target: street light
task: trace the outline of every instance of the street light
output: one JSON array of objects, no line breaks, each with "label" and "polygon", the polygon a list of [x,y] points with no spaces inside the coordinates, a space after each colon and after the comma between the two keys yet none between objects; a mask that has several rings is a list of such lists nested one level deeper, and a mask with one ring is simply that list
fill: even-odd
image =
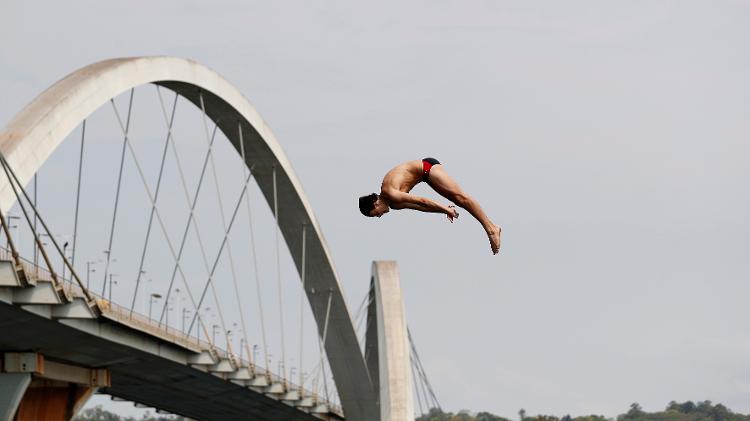
[{"label": "street light", "polygon": [[66,241],[63,246],[62,265],[62,277],[65,281],[66,264],[65,265],[66,255],[66,250],[69,244],[68,241]]},{"label": "street light", "polygon": [[173,298],[174,306],[173,308],[177,309],[179,314],[181,306],[180,305],[180,292],[181,292],[180,288],[175,288],[175,293]]},{"label": "street light", "polygon": [[[9,231],[14,228],[18,229],[18,224],[14,225],[12,225],[12,220],[16,220],[20,221],[20,216],[10,215],[8,215],[7,220],[8,218]],[[8,236],[7,241],[7,247],[10,248],[10,236]],[[19,242],[18,239],[18,235],[16,239],[16,244],[20,243]]]},{"label": "street light", "polygon": [[86,285],[86,289],[88,290],[90,286],[90,274],[96,272],[95,268],[91,269],[91,265],[97,263],[97,261],[88,261],[86,262],[87,266],[87,272]]},{"label": "street light", "polygon": [[211,307],[207,307],[209,306],[203,308],[203,312],[202,313],[199,309],[196,315],[198,320],[198,325],[196,326],[197,332],[197,338],[199,342],[201,337],[201,335],[200,337],[201,331],[201,327],[205,325],[202,324],[203,319],[201,314],[211,310]]},{"label": "street light", "polygon": [[149,311],[148,316],[149,314],[149,320],[151,320],[152,316],[152,306],[155,301],[161,298],[162,298],[161,294],[156,293],[152,293],[151,295],[150,293],[149,307]]},{"label": "street light", "polygon": [[105,277],[103,281],[103,287],[102,294],[104,294],[104,290],[106,287],[106,282],[107,274],[109,270],[110,264],[115,262],[118,260],[114,258],[110,259],[110,250],[103,250],[103,252],[106,256],[106,259],[104,260],[105,264],[105,269],[104,273]]},{"label": "street light", "polygon": [[169,332],[169,327],[168,320],[169,312],[175,307],[170,307],[169,304],[169,300],[167,300],[167,310],[165,326],[166,331]]},{"label": "street light", "polygon": [[182,331],[185,332],[185,322],[190,312],[190,310],[184,307],[182,309]]},{"label": "street light", "polygon": [[[169,296],[168,294],[167,300],[167,304],[166,302],[167,307],[165,323],[167,325],[167,329],[168,329],[169,323],[169,314],[172,309],[174,309],[174,307],[170,307],[170,303],[171,303],[174,297],[174,296]],[[180,290],[179,288],[175,288],[175,296],[178,296],[179,296]]]},{"label": "street light", "polygon": [[215,335],[216,337],[216,332],[219,327],[219,325],[214,324],[212,327],[212,343],[215,345],[216,340]]},{"label": "street light", "polygon": [[108,299],[111,304],[112,302],[112,294],[113,284],[117,284],[117,281],[113,281],[113,277],[118,276],[120,276],[116,274],[110,273],[109,276],[109,294]]},{"label": "street light", "polygon": [[238,327],[237,323],[235,322],[233,322],[232,326],[232,330],[227,330],[226,335],[226,340],[229,346],[231,347],[231,344],[232,334],[237,331]]},{"label": "street light", "polygon": [[[51,235],[47,233],[41,233],[40,235],[39,233],[40,241],[44,247],[48,246],[48,243],[41,241],[41,237],[48,237],[53,244],[55,243],[55,239],[56,235]],[[64,263],[63,265],[63,270],[64,268]],[[64,255],[63,258],[64,260]]]}]

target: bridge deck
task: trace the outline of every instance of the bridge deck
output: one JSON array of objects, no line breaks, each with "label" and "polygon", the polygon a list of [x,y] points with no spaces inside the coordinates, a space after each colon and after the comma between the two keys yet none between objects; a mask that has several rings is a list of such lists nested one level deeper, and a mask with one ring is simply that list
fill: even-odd
[{"label": "bridge deck", "polygon": [[[70,282],[62,282],[64,293],[71,301],[52,304],[43,300],[36,303],[18,299],[24,291],[55,287],[48,271],[23,261],[24,271],[37,285],[33,286],[0,286],[0,351],[34,351],[43,354],[46,359],[92,368],[109,368],[112,385],[101,392],[200,420],[290,420],[343,419],[341,409],[322,401],[310,392],[299,388],[269,372],[265,372],[207,343],[185,335],[136,313],[130,316],[130,311],[98,298],[99,316],[81,317],[80,313],[54,311],[81,301],[82,291]],[[14,266],[5,249],[0,248],[0,262],[6,269]],[[232,374],[256,370],[256,377],[238,377],[244,380],[231,380]],[[211,354],[216,365],[197,364],[201,355]],[[217,368],[219,361],[229,365],[229,370]],[[7,277],[8,270],[0,271],[0,276]]]}]

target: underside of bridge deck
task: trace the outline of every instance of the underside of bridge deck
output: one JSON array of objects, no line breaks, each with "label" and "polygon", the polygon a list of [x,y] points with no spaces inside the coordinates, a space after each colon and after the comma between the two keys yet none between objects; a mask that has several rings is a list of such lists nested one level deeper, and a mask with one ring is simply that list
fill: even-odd
[{"label": "underside of bridge deck", "polygon": [[[320,419],[258,392],[224,379],[210,372],[179,362],[179,358],[186,361],[189,356],[186,350],[106,320],[66,319],[54,319],[47,316],[49,310],[46,305],[17,306],[0,298],[0,332],[0,350],[4,353],[38,353],[48,361],[89,368],[105,368],[109,370],[111,386],[100,388],[102,392],[200,420],[288,420],[311,421]],[[69,407],[70,387],[58,388],[56,393],[51,386],[44,390],[27,384],[21,389],[24,393],[20,408],[31,408],[24,405],[23,400],[65,396],[65,408]],[[75,389],[73,402],[74,406],[87,396],[86,389]],[[37,378],[34,373],[29,373],[31,379]]]}]

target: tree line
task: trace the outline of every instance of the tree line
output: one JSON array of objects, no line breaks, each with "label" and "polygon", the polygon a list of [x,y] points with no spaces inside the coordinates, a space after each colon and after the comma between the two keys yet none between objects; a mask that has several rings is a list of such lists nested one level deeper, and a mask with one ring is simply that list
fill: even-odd
[{"label": "tree line", "polygon": [[[614,418],[609,418],[602,415],[563,416],[545,415],[528,416],[524,409],[519,410],[517,418],[511,419],[487,412],[473,413],[467,410],[463,410],[456,413],[446,412],[436,408],[431,409],[428,413],[417,417],[415,421],[750,421],[750,416],[734,412],[721,404],[713,404],[710,400],[696,402],[688,401],[681,403],[671,401],[663,411],[651,412],[645,412],[638,403],[631,404],[628,411]],[[129,417],[123,417],[106,410],[99,406],[85,410],[72,419],[75,421],[190,421],[182,416],[154,414],[147,411],[141,418]]]},{"label": "tree line", "polygon": [[671,401],[663,411],[651,412],[645,412],[638,403],[631,404],[629,410],[625,413],[613,418],[609,418],[602,415],[585,415],[577,416],[565,415],[561,417],[550,415],[527,416],[525,409],[518,410],[518,418],[511,419],[486,412],[472,413],[466,409],[456,413],[446,412],[436,408],[431,409],[428,413],[418,417],[415,421],[549,421],[750,421],[750,416],[734,412],[722,404],[713,404],[710,400],[696,402],[688,401],[681,403]]},{"label": "tree line", "polygon": [[86,409],[82,411],[71,420],[74,421],[190,421],[190,419],[181,416],[173,415],[152,414],[150,411],[146,411],[141,418],[129,417],[124,417],[103,409],[101,405],[94,406],[96,407]]}]

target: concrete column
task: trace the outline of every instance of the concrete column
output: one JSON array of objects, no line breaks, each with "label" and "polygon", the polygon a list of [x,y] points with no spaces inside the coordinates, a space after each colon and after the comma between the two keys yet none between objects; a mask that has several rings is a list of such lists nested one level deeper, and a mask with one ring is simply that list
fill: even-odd
[{"label": "concrete column", "polygon": [[373,384],[378,385],[379,393],[380,421],[414,421],[414,414],[412,388],[410,352],[403,299],[397,264],[393,261],[378,261],[373,263],[371,301],[368,311],[368,326],[366,334],[366,359]]},{"label": "concrete column", "polygon": [[32,352],[22,353],[10,352],[4,354],[2,360],[2,373],[0,373],[0,409],[1,421],[69,421],[99,387],[110,387],[110,378],[108,370],[82,367],[46,360],[43,355]]},{"label": "concrete column", "polygon": [[21,401],[27,389],[31,382],[31,373],[0,373],[0,420],[5,421],[12,421],[15,415]]},{"label": "concrete column", "polygon": [[53,421],[69,421],[85,403],[97,388],[80,385],[74,383],[62,382],[40,379],[35,379],[27,390],[18,408],[15,421],[34,421],[38,420]]}]

